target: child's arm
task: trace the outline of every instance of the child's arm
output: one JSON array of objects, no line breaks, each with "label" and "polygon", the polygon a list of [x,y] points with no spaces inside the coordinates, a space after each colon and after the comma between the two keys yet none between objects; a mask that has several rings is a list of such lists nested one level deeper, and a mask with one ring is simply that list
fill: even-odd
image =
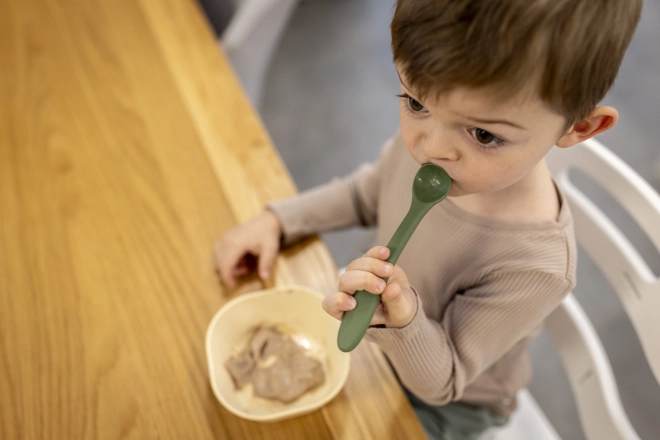
[{"label": "child's arm", "polygon": [[291,244],[307,236],[330,230],[334,230],[354,226],[372,226],[377,224],[377,209],[384,161],[387,161],[394,144],[391,138],[382,148],[379,160],[374,163],[364,164],[347,177],[334,179],[330,182],[303,192],[298,195],[288,199],[271,203],[267,206],[277,214],[283,226],[283,241],[285,245]]},{"label": "child's arm", "polygon": [[237,279],[248,274],[251,270],[250,259],[257,259],[259,277],[266,280],[272,271],[276,256],[280,248],[280,244],[289,245],[307,236],[328,230],[357,225],[373,225],[377,220],[377,210],[380,181],[380,170],[383,159],[391,149],[393,142],[389,141],[384,147],[379,161],[374,164],[365,164],[348,177],[334,180],[324,185],[308,190],[288,199],[270,203],[264,213],[251,221],[230,230],[224,234],[215,246],[215,255],[216,267],[223,282],[230,287],[234,287]]},{"label": "child's arm", "polygon": [[[356,290],[365,290],[382,295],[382,305],[374,316],[371,325],[384,324],[387,328],[369,328],[366,338],[377,343],[391,362],[404,386],[428,404],[441,405],[460,399],[466,386],[498,360],[523,338],[530,336],[573,286],[566,278],[545,272],[530,270],[493,272],[477,286],[455,295],[444,310],[440,321],[430,319],[425,315],[421,301],[410,285],[403,269],[397,266],[392,270],[385,270],[385,260],[389,252],[379,252],[385,247],[376,247],[350,265],[340,279],[340,292],[327,296],[323,302],[324,310],[339,320],[345,311],[354,309],[353,295]],[[380,277],[391,276],[386,288],[378,285]]]},{"label": "child's arm", "polygon": [[460,400],[466,387],[523,339],[532,336],[547,316],[574,286],[565,278],[542,271],[512,271],[493,273],[481,284],[454,296],[443,312],[439,322],[426,317],[419,296],[417,313],[409,325],[403,328],[385,329],[374,328],[367,331],[367,338],[377,343],[391,362],[404,386],[421,399],[432,405],[442,405],[452,401]]}]

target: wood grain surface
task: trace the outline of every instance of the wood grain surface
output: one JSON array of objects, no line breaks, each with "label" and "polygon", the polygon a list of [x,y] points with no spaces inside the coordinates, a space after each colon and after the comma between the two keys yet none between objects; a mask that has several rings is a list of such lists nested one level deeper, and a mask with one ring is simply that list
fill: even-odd
[{"label": "wood grain surface", "polygon": [[[243,420],[226,411],[213,396],[208,379],[203,337],[212,316],[229,298],[264,286],[252,278],[233,291],[222,290],[212,264],[212,245],[224,231],[258,214],[266,202],[295,194],[295,187],[259,119],[246,100],[209,27],[194,0],[4,0],[0,2],[0,439],[417,439],[424,435],[386,362],[376,348],[364,343],[352,355],[352,370],[345,388],[330,404],[312,414],[277,423],[264,424]],[[322,240],[311,238],[278,257],[274,284],[304,284],[328,294],[336,288],[336,268]]]}]

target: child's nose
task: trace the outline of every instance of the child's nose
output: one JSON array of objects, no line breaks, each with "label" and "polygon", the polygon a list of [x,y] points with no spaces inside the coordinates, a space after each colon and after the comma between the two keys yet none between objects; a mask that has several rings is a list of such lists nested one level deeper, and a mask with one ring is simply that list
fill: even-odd
[{"label": "child's nose", "polygon": [[423,147],[425,155],[430,159],[435,160],[441,160],[454,161],[458,160],[461,156],[459,149],[455,147],[456,142],[442,130],[432,130],[425,135],[423,142]]}]

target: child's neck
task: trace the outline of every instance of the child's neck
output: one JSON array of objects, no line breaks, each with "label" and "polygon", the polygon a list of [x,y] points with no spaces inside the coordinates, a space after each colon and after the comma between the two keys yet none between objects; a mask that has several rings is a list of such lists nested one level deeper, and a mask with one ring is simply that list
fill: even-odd
[{"label": "child's neck", "polygon": [[547,221],[556,221],[559,211],[560,205],[558,196],[545,162],[542,161],[524,177],[513,185],[497,192],[480,193],[459,197],[450,197],[452,203],[464,210],[476,215],[499,220],[522,223],[535,223]]}]

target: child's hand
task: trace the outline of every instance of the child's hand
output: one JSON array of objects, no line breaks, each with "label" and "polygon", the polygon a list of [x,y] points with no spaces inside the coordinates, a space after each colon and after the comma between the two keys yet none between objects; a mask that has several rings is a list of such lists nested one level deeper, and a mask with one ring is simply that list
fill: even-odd
[{"label": "child's hand", "polygon": [[[387,327],[399,328],[408,325],[414,317],[417,311],[417,302],[416,295],[412,290],[406,275],[400,267],[385,262],[390,253],[388,247],[378,246],[371,249],[362,257],[355,260],[347,266],[346,272],[339,277],[339,292],[325,297],[323,301],[323,307],[326,312],[335,318],[341,320],[345,311],[353,310],[356,303],[353,297],[356,291],[365,290],[373,294],[381,294],[381,301],[375,313],[370,325],[378,325],[383,324]],[[387,285],[381,278],[389,277]]]},{"label": "child's hand", "polygon": [[236,286],[236,278],[248,275],[252,269],[250,260],[258,259],[258,275],[264,280],[270,277],[280,245],[281,226],[275,214],[268,210],[249,222],[234,228],[225,233],[215,246],[215,263],[221,279],[230,289]]}]

